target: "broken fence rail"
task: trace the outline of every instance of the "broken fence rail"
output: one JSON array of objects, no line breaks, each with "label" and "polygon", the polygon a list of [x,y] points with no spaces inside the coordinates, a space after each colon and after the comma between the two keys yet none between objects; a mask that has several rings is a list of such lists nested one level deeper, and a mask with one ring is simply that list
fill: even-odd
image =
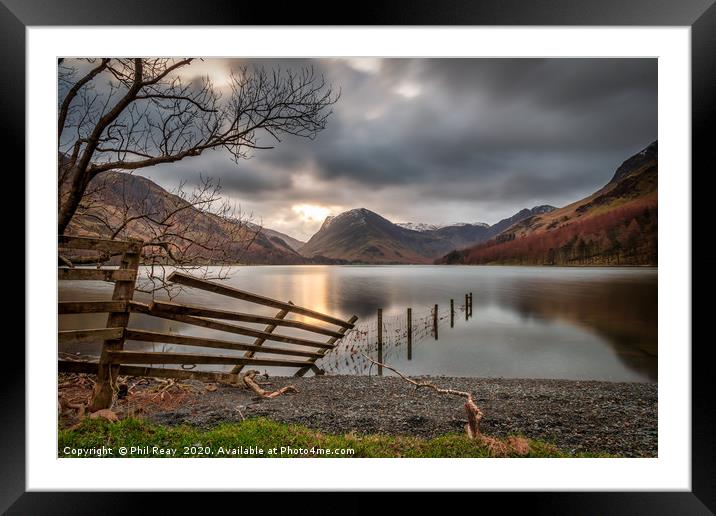
[{"label": "broken fence rail", "polygon": [[[109,313],[105,328],[71,330],[58,332],[61,343],[81,343],[103,340],[102,351],[98,362],[58,360],[59,372],[97,372],[98,378],[92,402],[93,410],[111,406],[117,375],[149,376],[224,380],[235,378],[244,366],[270,366],[298,368],[294,376],[303,376],[309,371],[319,374],[324,373],[315,363],[332,350],[353,326],[358,318],[354,316],[345,320],[304,307],[259,295],[215,282],[177,272],[171,274],[167,281],[256,304],[281,309],[274,317],[157,300],[149,304],[133,301],[133,294],[138,271],[142,243],[138,241],[122,241],[64,236],[59,238],[58,248],[90,250],[101,253],[100,257],[122,255],[121,266],[115,269],[59,267],[59,280],[97,280],[115,282],[112,301],[65,301],[58,304],[58,314]],[[138,313],[232,334],[253,337],[253,343],[188,336],[128,328],[130,313]],[[243,356],[232,356],[190,353],[126,351],[123,346],[126,340],[141,341],[230,350],[245,352]],[[156,364],[174,364],[184,366],[200,364],[233,365],[232,373],[149,367]],[[280,327],[292,328],[329,338],[320,340],[309,339],[273,332]],[[333,325],[335,329],[306,322],[285,318],[292,313]],[[222,321],[230,321],[267,325],[261,330]],[[255,357],[256,353],[287,356],[287,359]],[[267,341],[300,346],[300,348],[264,345]]]}]

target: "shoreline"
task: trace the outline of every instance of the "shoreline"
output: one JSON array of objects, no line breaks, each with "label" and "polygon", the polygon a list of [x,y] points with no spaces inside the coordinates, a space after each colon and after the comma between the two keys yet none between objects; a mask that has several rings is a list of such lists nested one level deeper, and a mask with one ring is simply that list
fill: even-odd
[{"label": "shoreline", "polygon": [[[522,264],[500,263],[469,264],[455,263],[451,264],[441,263],[411,263],[389,262],[384,263],[362,262],[356,262],[354,263],[277,263],[275,264],[263,263],[199,264],[188,264],[188,266],[195,267],[245,267],[249,266],[256,267],[304,266],[443,266],[448,267],[452,266],[469,267],[498,267],[543,268],[647,268],[658,269],[658,264]],[[148,267],[149,264],[140,263],[140,267]],[[172,267],[168,263],[166,267]]]},{"label": "shoreline", "polygon": [[[335,434],[384,434],[431,438],[446,434],[463,432],[466,418],[461,398],[436,393],[429,389],[416,389],[398,377],[327,375],[307,378],[279,377],[257,378],[269,391],[293,384],[299,392],[271,399],[259,398],[251,390],[220,384],[208,384],[193,380],[183,381],[166,391],[158,403],[154,394],[151,403],[142,403],[142,392],[159,383],[155,380],[138,384],[139,379],[129,378],[130,396],[117,402],[114,409],[120,416],[135,415],[151,422],[169,426],[186,425],[208,429],[224,422],[238,422],[251,418],[262,417],[282,423],[299,424],[318,431]],[[606,453],[627,457],[656,457],[658,449],[657,428],[658,384],[593,381],[448,377],[416,377],[430,380],[440,387],[471,391],[484,415],[480,427],[485,434],[502,437],[517,434],[551,443],[567,453]]]}]

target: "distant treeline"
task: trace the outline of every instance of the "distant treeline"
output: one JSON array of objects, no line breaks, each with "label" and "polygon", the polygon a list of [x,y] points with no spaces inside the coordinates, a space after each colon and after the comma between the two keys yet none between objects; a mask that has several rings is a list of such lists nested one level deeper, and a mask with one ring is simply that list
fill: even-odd
[{"label": "distant treeline", "polygon": [[561,226],[524,236],[508,232],[501,234],[498,238],[471,248],[452,252],[435,263],[460,264],[564,265],[657,265],[657,204],[640,201],[580,220],[576,219]]}]

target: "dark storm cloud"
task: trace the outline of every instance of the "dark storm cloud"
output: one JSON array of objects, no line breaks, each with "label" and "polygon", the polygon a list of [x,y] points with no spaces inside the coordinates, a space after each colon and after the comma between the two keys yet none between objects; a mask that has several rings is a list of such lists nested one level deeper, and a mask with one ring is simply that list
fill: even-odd
[{"label": "dark storm cloud", "polygon": [[[385,60],[380,71],[374,75],[353,71],[341,73],[343,96],[328,129],[312,147],[288,146],[265,157],[280,164],[312,158],[324,178],[349,177],[374,184],[395,184],[404,179],[418,180],[448,173],[456,179],[471,172],[487,177],[497,169],[488,165],[499,159],[502,168],[509,167],[509,161],[529,154],[533,162],[533,173],[540,173],[539,153],[566,153],[572,155],[575,163],[571,173],[580,175],[580,169],[592,169],[583,163],[585,151],[593,159],[596,150],[608,159],[640,148],[656,137],[656,60],[464,60]],[[402,98],[393,91],[403,83],[414,84],[423,91],[412,99]],[[366,115],[374,108],[382,112],[375,119],[367,119]],[[345,66],[321,62],[323,68],[332,69]]]},{"label": "dark storm cloud", "polygon": [[[325,130],[313,141],[287,137],[272,150],[256,152],[253,158],[235,165],[221,151],[156,170],[157,177],[192,177],[198,170],[221,178],[228,194],[239,200],[272,209],[283,203],[311,202],[351,207],[365,206],[406,220],[418,218],[429,223],[464,219],[494,222],[536,202],[565,204],[591,193],[607,182],[622,161],[657,138],[657,59],[385,59],[345,60],[341,59],[263,60],[207,60],[205,66],[224,71],[246,65],[285,69],[311,65],[342,93]],[[266,134],[261,136],[263,143],[272,143]]]},{"label": "dark storm cloud", "polygon": [[196,185],[198,177],[210,177],[220,182],[222,189],[225,194],[237,196],[246,195],[260,195],[266,191],[282,190],[292,187],[291,178],[281,173],[272,173],[263,170],[259,167],[252,167],[250,159],[238,166],[222,151],[209,151],[199,158],[186,159],[173,164],[169,167],[159,167],[146,169],[143,174],[159,182],[165,186],[181,181]]}]

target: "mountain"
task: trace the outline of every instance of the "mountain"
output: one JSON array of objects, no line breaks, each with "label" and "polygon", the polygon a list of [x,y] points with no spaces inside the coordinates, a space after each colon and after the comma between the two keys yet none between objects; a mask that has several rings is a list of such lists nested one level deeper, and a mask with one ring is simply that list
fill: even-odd
[{"label": "mountain", "polygon": [[490,227],[485,224],[476,225],[470,224],[457,224],[439,228],[429,232],[427,234],[447,240],[451,243],[453,249],[458,249],[466,247],[488,240],[491,236]]},{"label": "mountain", "polygon": [[[470,246],[488,240],[496,234],[492,226],[482,223],[457,223],[443,226],[420,223],[402,223],[396,224],[373,212],[364,208],[349,210],[336,216],[327,217],[319,231],[299,250],[302,255],[309,258],[323,257],[367,263],[431,263],[437,258],[452,250]],[[545,207],[537,207],[530,210],[523,210],[509,219],[510,224],[529,216],[544,212]]]},{"label": "mountain", "polygon": [[432,231],[438,229],[443,226],[440,225],[423,223],[418,223],[407,222],[403,223],[396,223],[397,226],[414,231],[422,232],[427,231]]},{"label": "mountain", "polygon": [[523,209],[511,217],[503,219],[490,227],[490,238],[495,237],[516,223],[533,216],[552,212],[558,208],[550,205],[539,205],[541,206],[536,206],[530,209]]},{"label": "mountain", "polygon": [[304,244],[306,243],[281,232],[254,224],[250,223],[252,229],[258,230],[265,235],[275,244],[292,250],[298,252]]},{"label": "mountain", "polygon": [[[312,263],[298,253],[294,246],[300,247],[301,242],[282,233],[259,226],[250,222],[234,220],[198,210],[181,197],[167,191],[152,181],[140,175],[114,172],[105,172],[92,180],[82,204],[88,207],[78,211],[68,227],[68,234],[104,237],[111,237],[111,231],[103,221],[116,229],[125,221],[129,221],[121,236],[139,238],[145,241],[152,240],[161,230],[158,221],[175,211],[173,218],[176,232],[203,242],[209,241],[228,250],[229,258],[239,263],[274,264],[289,264]],[[152,219],[136,217],[148,213],[154,214]]]},{"label": "mountain", "polygon": [[239,263],[274,264],[337,263],[404,263],[408,264],[451,263],[478,264],[482,263],[596,265],[655,265],[657,260],[657,194],[658,148],[655,142],[621,164],[606,185],[590,196],[559,209],[545,205],[523,210],[491,226],[483,223],[456,223],[443,225],[420,223],[394,223],[365,208],[354,209],[326,219],[318,232],[306,244],[278,231],[200,211],[189,205],[186,200],[165,190],[147,178],[127,173],[105,172],[93,180],[83,203],[86,207],[75,216],[68,229],[68,233],[106,237],[111,233],[101,219],[118,228],[125,219],[130,221],[121,235],[149,240],[161,230],[159,221],[135,217],[149,211],[162,215],[178,210],[174,223],[179,232],[198,239],[209,238],[220,245],[225,241],[232,259]]},{"label": "mountain", "polygon": [[437,224],[415,223],[397,223],[398,226],[420,232],[426,235],[441,239],[448,240],[452,246],[451,249],[458,249],[476,244],[489,239],[492,235],[489,224],[483,223],[454,223],[442,225]]},{"label": "mountain", "polygon": [[490,240],[466,249],[452,252],[440,259],[438,263],[484,264],[488,263],[503,264],[586,265],[657,265],[658,165],[658,145],[655,141],[638,153],[624,161],[617,169],[609,182],[592,195],[561,208],[529,216],[510,225]]},{"label": "mountain", "polygon": [[333,217],[327,217],[322,226],[300,250],[303,256],[312,258],[319,257],[348,260],[366,263],[431,263],[431,258],[452,248],[451,242],[426,232],[415,231],[401,227],[373,212],[364,208],[350,210]]}]

